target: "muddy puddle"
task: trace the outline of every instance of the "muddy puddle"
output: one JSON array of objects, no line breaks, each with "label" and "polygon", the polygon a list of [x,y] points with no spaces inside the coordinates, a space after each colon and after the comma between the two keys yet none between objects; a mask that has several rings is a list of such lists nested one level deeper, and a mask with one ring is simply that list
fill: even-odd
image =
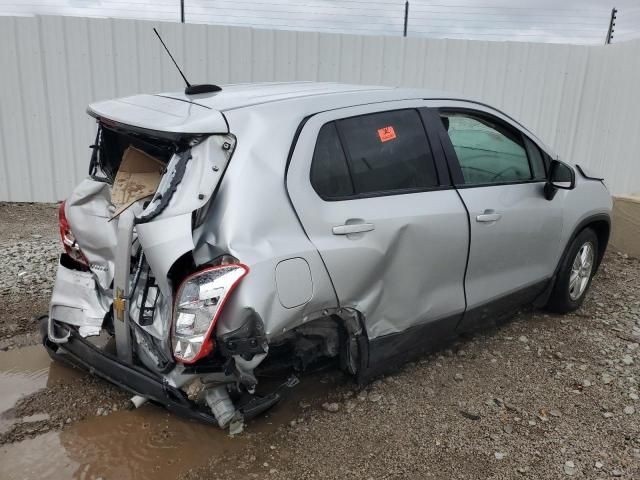
[{"label": "muddy puddle", "polygon": [[45,350],[39,346],[33,346],[0,353],[0,433],[6,431],[15,420],[12,414],[12,409],[18,400],[24,396],[34,393],[46,387],[49,375],[49,369],[50,359]]},{"label": "muddy puddle", "polygon": [[[333,388],[333,380],[326,382],[324,374],[305,377],[297,387],[283,391],[283,400],[268,413],[248,423],[243,434],[233,437],[215,427],[180,418],[155,405],[148,404],[134,411],[120,410],[106,416],[93,416],[67,426],[62,430],[48,432],[19,442],[0,445],[0,479],[19,479],[152,479],[156,480],[171,479],[191,468],[206,464],[211,457],[223,456],[241,450],[258,434],[270,432],[294,419],[300,412],[299,401],[313,402]],[[37,418],[11,418],[11,408],[20,397],[46,387],[48,383],[64,381],[68,378],[86,373],[51,361],[42,347],[36,346],[2,353],[0,357],[0,404],[7,417],[5,421],[9,426],[11,421],[39,421],[44,413],[32,416]]]},{"label": "muddy puddle", "polygon": [[211,456],[224,454],[241,447],[247,440],[241,437],[232,438],[210,426],[200,424],[178,418],[153,405],[149,405],[135,411],[118,411],[107,416],[93,417],[73,425],[59,432],[51,432],[20,442],[0,447],[0,478],[7,479],[37,478],[48,479],[74,478],[83,479],[99,478],[108,479],[173,479],[191,466],[202,465]]}]

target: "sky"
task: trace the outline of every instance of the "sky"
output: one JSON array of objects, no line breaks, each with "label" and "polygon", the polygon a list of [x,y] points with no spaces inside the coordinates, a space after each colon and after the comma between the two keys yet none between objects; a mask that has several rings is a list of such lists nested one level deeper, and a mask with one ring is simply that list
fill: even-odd
[{"label": "sky", "polygon": [[[618,10],[613,39],[614,43],[640,38],[640,0],[554,0],[410,0],[408,20],[408,36],[477,39],[589,44],[601,44],[605,41],[611,10],[615,6]],[[185,22],[246,26],[295,30],[312,30],[342,33],[389,35],[398,36],[403,34],[405,0],[185,0]],[[0,0],[0,15],[24,15],[43,14],[144,19],[168,21],[180,21],[180,0],[19,0]]]}]

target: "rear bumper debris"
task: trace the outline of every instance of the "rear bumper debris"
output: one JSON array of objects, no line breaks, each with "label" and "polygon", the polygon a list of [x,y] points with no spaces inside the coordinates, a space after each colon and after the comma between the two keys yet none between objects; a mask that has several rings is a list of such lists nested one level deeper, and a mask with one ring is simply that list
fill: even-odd
[{"label": "rear bumper debris", "polygon": [[[231,423],[232,418],[225,418],[222,423],[209,411],[190,400],[184,391],[172,385],[163,377],[155,375],[148,370],[137,366],[124,363],[115,356],[88,341],[74,327],[68,328],[62,323],[54,320],[50,322],[48,317],[42,317],[43,326],[49,324],[56,334],[66,337],[66,342],[62,345],[52,342],[49,338],[47,327],[42,329],[43,344],[52,358],[87,370],[92,374],[104,379],[136,396],[152,401],[183,417],[200,421],[210,424],[216,424],[224,428]],[[297,377],[293,377],[274,391],[264,396],[253,395],[235,408],[233,418],[237,417],[240,422],[256,417],[278,403],[281,397],[279,390],[285,387],[292,388],[298,383]]]},{"label": "rear bumper debris", "polygon": [[52,343],[46,335],[43,340],[44,345],[51,355],[86,369],[93,374],[102,378],[136,395],[143,396],[154,402],[165,406],[168,410],[184,417],[193,419],[217,425],[216,419],[211,413],[198,409],[196,405],[187,398],[183,391],[170,385],[164,378],[153,375],[148,371],[138,367],[124,364],[116,357],[98,348],[82,337],[73,329],[67,329],[60,323],[54,321],[54,328],[58,330],[63,329],[68,331],[67,342],[62,346]]}]

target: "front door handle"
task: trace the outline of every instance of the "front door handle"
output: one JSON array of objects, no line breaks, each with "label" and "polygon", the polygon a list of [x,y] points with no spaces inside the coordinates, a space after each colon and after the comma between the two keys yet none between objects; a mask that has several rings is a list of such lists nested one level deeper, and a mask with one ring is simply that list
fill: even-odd
[{"label": "front door handle", "polygon": [[374,224],[370,223],[359,223],[357,224],[346,224],[332,227],[332,231],[334,235],[346,235],[354,233],[359,233],[368,232],[374,230],[375,228]]},{"label": "front door handle", "polygon": [[483,214],[476,216],[476,221],[479,222],[484,223],[495,222],[501,219],[502,215],[498,213],[491,209],[486,209]]}]

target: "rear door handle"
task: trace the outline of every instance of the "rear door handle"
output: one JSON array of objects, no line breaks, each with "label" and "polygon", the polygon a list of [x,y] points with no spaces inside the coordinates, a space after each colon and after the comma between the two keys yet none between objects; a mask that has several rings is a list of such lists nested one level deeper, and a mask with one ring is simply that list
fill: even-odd
[{"label": "rear door handle", "polygon": [[484,223],[495,222],[501,219],[502,215],[498,213],[491,209],[486,209],[483,214],[476,216],[476,221]]},{"label": "rear door handle", "polygon": [[334,235],[345,235],[355,233],[359,233],[371,231],[375,229],[374,224],[370,223],[360,223],[356,224],[346,224],[332,227],[332,231]]}]

